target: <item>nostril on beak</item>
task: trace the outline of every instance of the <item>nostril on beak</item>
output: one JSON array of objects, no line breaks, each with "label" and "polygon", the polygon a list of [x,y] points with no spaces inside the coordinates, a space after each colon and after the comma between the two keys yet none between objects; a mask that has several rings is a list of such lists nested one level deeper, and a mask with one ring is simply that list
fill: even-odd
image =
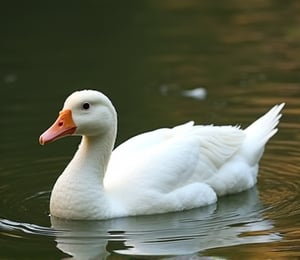
[{"label": "nostril on beak", "polygon": [[64,123],[62,122],[64,121],[60,121],[58,124],[59,127],[62,127]]}]

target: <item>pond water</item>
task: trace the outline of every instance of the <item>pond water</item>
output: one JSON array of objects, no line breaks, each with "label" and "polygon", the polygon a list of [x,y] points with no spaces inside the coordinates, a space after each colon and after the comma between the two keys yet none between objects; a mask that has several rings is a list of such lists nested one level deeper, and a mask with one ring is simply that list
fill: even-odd
[{"label": "pond water", "polygon": [[[125,259],[139,258],[174,259],[199,259],[209,257],[224,259],[255,259],[300,258],[300,133],[300,29],[300,4],[295,1],[218,1],[171,1],[142,1],[113,3],[108,1],[89,1],[72,3],[31,1],[24,4],[7,1],[0,10],[0,91],[1,95],[0,148],[0,259]],[[199,124],[238,124],[245,127],[275,104],[286,102],[278,133],[268,143],[260,165],[258,184],[250,190],[239,194],[223,197],[215,205],[184,212],[89,222],[63,221],[49,217],[48,203],[53,184],[72,156],[79,142],[79,138],[66,138],[45,147],[38,145],[38,137],[54,120],[66,96],[75,90],[86,88],[97,89],[107,94],[116,106],[119,116],[119,130],[117,144],[138,133],[161,127],[168,127],[194,119]]]}]

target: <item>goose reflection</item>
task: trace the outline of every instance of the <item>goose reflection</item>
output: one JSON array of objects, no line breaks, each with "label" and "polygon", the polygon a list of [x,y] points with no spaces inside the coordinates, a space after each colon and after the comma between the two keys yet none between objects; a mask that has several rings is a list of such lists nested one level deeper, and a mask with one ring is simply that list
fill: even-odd
[{"label": "goose reflection", "polygon": [[124,255],[147,256],[158,256],[191,255],[209,249],[244,244],[269,242],[281,239],[278,235],[272,231],[273,226],[271,220],[264,219],[263,214],[264,208],[259,199],[257,189],[252,189],[238,194],[225,197],[220,199],[217,204],[206,207],[183,212],[172,213],[157,215],[133,217],[114,219],[103,221],[74,221],[60,220],[51,216],[51,222],[53,227],[57,232],[56,240],[58,248],[72,257],[69,259],[104,259],[113,252]]}]

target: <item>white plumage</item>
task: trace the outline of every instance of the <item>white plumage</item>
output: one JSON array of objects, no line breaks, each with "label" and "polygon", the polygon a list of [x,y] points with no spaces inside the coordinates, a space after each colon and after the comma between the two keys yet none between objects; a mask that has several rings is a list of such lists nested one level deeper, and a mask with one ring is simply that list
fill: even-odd
[{"label": "white plumage", "polygon": [[130,139],[119,146],[112,152],[116,136],[117,126],[117,115],[113,106],[107,97],[100,92],[89,90],[75,92],[69,96],[58,119],[40,138],[40,144],[48,143],[66,135],[83,135],[82,141],[74,157],[57,181],[52,192],[50,204],[50,213],[57,217],[71,219],[101,219],[134,215],[151,214],[183,210],[208,205],[217,201],[217,196],[239,192],[252,187],[256,182],[259,161],[263,153],[265,144],[277,131],[276,127],[281,116],[280,112],[284,104],[274,106],[270,111],[244,130],[233,126],[198,126],[191,122],[172,128],[165,128],[141,134]]}]

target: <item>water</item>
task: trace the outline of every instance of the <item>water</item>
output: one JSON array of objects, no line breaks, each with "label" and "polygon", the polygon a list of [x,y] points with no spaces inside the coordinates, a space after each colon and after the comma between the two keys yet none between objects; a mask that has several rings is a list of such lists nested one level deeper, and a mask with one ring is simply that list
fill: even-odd
[{"label": "water", "polygon": [[[68,4],[54,1],[48,4],[33,1],[24,5],[8,2],[2,5],[0,19],[0,93],[1,97],[0,114],[1,151],[0,168],[0,258],[11,259],[62,259],[68,257],[100,259],[105,258],[113,259],[152,258],[195,259],[208,256],[226,259],[245,259],[296,258],[300,256],[299,194],[300,150],[300,108],[299,104],[300,92],[299,77],[300,63],[299,4],[295,1],[276,2],[272,1],[259,1],[214,3],[188,0],[190,1],[138,1],[134,3],[88,2]],[[222,198],[216,205],[190,211],[152,216],[128,218],[94,222],[83,222],[59,221],[50,217],[48,208],[51,189],[56,179],[71,157],[78,143],[78,138],[68,138],[44,147],[39,146],[38,137],[54,120],[66,96],[75,90],[83,88],[99,89],[110,97],[118,110],[119,126],[117,144],[138,133],[159,127],[172,126],[192,119],[201,124],[238,124],[245,127],[275,104],[286,102],[278,133],[267,145],[261,164],[257,186],[247,192]],[[198,95],[186,95],[196,88]]]}]

